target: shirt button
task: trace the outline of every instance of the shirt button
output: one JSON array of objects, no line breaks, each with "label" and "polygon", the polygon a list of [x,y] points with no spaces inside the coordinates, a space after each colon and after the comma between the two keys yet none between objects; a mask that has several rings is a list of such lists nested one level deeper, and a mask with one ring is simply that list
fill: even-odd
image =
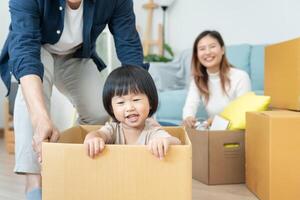
[{"label": "shirt button", "polygon": [[59,34],[62,32],[59,30],[57,30],[56,33]]},{"label": "shirt button", "polygon": [[63,7],[61,6],[59,6],[59,10],[62,11],[63,9]]}]

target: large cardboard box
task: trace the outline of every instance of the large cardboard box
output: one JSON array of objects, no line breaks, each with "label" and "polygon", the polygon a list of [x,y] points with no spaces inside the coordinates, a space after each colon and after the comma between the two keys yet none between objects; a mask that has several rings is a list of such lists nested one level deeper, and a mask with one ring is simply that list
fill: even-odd
[{"label": "large cardboard box", "polygon": [[184,129],[180,127],[169,128],[165,128],[168,132],[177,137],[182,141],[182,145],[177,145],[171,146],[165,159],[160,160],[153,156],[144,145],[107,145],[102,153],[94,159],[89,158],[86,154],[82,143],[85,136],[88,131],[98,128],[97,126],[84,126],[72,128],[62,133],[59,143],[43,143],[42,148],[43,155],[42,176],[43,200],[82,200],[86,199],[91,200],[162,200],[192,200],[192,149],[190,141]]},{"label": "large cardboard box", "polygon": [[300,200],[300,116],[300,112],[284,111],[266,111],[264,112],[255,112],[247,113],[246,118],[247,121],[246,126],[246,184],[248,188],[262,200]]},{"label": "large cardboard box", "polygon": [[193,163],[192,170],[193,178],[206,184],[213,185],[222,184],[245,183],[245,159],[244,136],[244,131],[200,131],[193,129],[187,129],[188,134],[190,139],[192,143],[192,151]]},{"label": "large cardboard box", "polygon": [[273,45],[267,46],[265,49],[265,87],[264,91],[265,95],[271,96],[271,106],[277,108],[296,110],[300,111],[300,38],[292,40]]}]

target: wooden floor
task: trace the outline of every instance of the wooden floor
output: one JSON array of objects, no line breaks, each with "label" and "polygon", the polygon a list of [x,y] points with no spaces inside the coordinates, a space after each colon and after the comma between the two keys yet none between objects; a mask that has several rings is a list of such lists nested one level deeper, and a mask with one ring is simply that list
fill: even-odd
[{"label": "wooden floor", "polygon": [[[24,185],[25,181],[23,176],[19,175],[15,175],[13,172],[14,160],[14,155],[8,155],[5,150],[3,138],[0,138],[0,200],[21,200],[25,199],[24,194]],[[248,191],[244,184],[232,185],[208,186],[197,181],[193,180],[193,200],[258,200],[252,193]]]},{"label": "wooden floor", "polygon": [[25,181],[24,176],[14,174],[13,172],[14,160],[14,156],[12,155],[7,154],[7,153],[4,146],[4,142],[3,138],[0,138],[0,200],[21,200],[25,199],[24,191],[24,187]]}]

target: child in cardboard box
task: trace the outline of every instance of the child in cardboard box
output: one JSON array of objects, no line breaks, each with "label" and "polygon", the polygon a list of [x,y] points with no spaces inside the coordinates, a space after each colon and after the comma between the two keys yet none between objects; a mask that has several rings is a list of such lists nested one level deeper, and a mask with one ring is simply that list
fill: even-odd
[{"label": "child in cardboard box", "polygon": [[112,71],[105,82],[103,90],[103,101],[104,107],[113,120],[112,122],[108,122],[98,130],[89,133],[85,138],[84,142],[88,157],[93,158],[103,150],[106,144],[131,144],[146,145],[151,153],[160,159],[163,159],[167,152],[169,145],[175,145],[181,143],[179,139],[172,136],[161,128],[161,127],[151,116],[156,112],[158,104],[158,94],[153,79],[147,71],[139,67],[133,66],[123,66]]},{"label": "child in cardboard box", "polygon": [[228,61],[225,54],[225,44],[219,32],[207,30],[202,32],[195,40],[193,47],[192,62],[192,78],[183,111],[183,124],[190,128],[196,128],[197,124],[196,114],[201,101],[204,105],[209,118],[207,121],[206,126],[210,125],[214,116],[222,112],[225,107],[232,101],[238,97],[250,91],[251,91],[251,82],[248,74],[244,71],[233,67]]}]

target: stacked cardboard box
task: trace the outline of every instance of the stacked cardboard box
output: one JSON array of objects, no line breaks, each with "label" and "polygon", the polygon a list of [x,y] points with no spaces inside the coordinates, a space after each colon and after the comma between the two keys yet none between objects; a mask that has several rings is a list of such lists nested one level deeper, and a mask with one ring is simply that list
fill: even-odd
[{"label": "stacked cardboard box", "polygon": [[175,128],[165,128],[169,133],[181,139],[182,145],[177,145],[171,146],[165,159],[160,161],[150,153],[144,145],[107,145],[102,153],[94,159],[89,158],[86,154],[82,143],[86,133],[100,127],[94,126],[73,127],[62,134],[59,143],[43,143],[42,149],[43,155],[42,173],[43,181],[43,200],[61,199],[66,200],[100,199],[113,200],[192,200],[192,149],[190,141],[184,129],[179,127]]},{"label": "stacked cardboard box", "polygon": [[262,200],[280,200],[285,199],[292,200],[296,200],[300,199],[300,192],[299,188],[300,184],[299,174],[300,162],[299,156],[300,150],[300,61],[300,38],[293,40],[268,46],[265,51],[265,94],[271,97],[271,106],[276,109],[290,109],[288,110],[270,111],[258,113],[247,113],[246,120],[246,184],[250,190],[258,196]]},{"label": "stacked cardboard box", "polygon": [[265,50],[265,95],[271,96],[271,106],[275,108],[289,109],[294,110],[300,111],[300,38],[292,40],[273,45],[267,46]]},{"label": "stacked cardboard box", "polygon": [[300,113],[289,111],[266,111],[264,112],[257,112],[247,113],[246,136],[246,183],[248,188],[262,200],[300,200],[300,155]]}]

